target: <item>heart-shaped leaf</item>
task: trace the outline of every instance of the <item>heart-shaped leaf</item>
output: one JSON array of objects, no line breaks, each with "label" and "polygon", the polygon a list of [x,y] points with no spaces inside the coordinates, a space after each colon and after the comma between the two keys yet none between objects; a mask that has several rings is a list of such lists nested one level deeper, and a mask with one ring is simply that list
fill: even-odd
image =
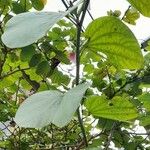
[{"label": "heart-shaped leaf", "polygon": [[141,52],[140,47],[135,37],[128,27],[120,20],[117,18],[113,16],[105,16],[107,17],[102,17],[95,20],[91,23],[90,23],[85,32],[85,36],[88,40],[84,47],[85,51],[89,52],[92,51],[95,53],[99,54],[100,52],[104,53],[107,57],[107,60],[112,64],[122,69],[138,69],[142,67],[143,65],[143,57]]},{"label": "heart-shaped leaf", "polygon": [[121,97],[115,97],[111,100],[107,100],[105,96],[92,96],[88,98],[85,105],[86,105],[86,107],[91,114],[95,116],[109,119],[121,121],[127,121],[133,119],[137,117],[137,111],[136,109],[129,100]]},{"label": "heart-shaped leaf", "polygon": [[85,92],[89,86],[88,84],[81,84],[65,93],[64,94],[58,91],[52,90],[54,91],[46,91],[40,92],[31,96],[24,101],[19,108],[16,114],[15,119],[16,122],[19,126],[24,127],[40,128],[52,123],[59,127],[63,127],[64,126],[70,122],[76,110],[79,106],[80,102],[82,99]]}]

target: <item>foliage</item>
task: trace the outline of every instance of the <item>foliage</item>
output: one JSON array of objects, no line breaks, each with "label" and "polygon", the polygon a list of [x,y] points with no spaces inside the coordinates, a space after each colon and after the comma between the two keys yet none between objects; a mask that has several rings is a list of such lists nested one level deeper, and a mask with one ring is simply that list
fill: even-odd
[{"label": "foliage", "polygon": [[[69,4],[61,0],[68,11],[62,12],[42,12],[47,0],[1,0],[0,3],[0,103],[0,124],[0,149],[16,150],[53,149],[85,149],[90,150],[109,149],[113,149],[112,142],[116,148],[123,148],[127,150],[138,149],[149,149],[150,142],[149,138],[150,120],[150,96],[149,92],[150,82],[150,58],[149,47],[150,43],[147,41],[140,44],[126,23],[135,25],[137,19],[140,19],[140,13],[146,17],[150,17],[150,4],[149,0],[143,0],[139,1],[133,0],[127,0],[131,4],[122,15],[120,10],[108,11],[108,16],[103,16],[94,20],[85,28],[82,27],[86,12],[90,13],[88,7],[90,0],[82,0],[76,1],[72,0]],[[139,133],[136,129],[140,125],[145,133]],[[34,9],[39,12],[31,12]],[[76,69],[76,74],[73,73]]]}]

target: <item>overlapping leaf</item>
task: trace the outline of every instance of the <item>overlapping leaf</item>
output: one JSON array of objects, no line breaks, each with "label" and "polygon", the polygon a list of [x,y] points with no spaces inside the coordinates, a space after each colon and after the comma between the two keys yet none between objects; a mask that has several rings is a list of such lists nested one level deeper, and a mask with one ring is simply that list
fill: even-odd
[{"label": "overlapping leaf", "polygon": [[63,94],[61,92],[57,91],[48,91],[40,92],[31,96],[25,100],[18,110],[15,117],[15,120],[18,125],[22,127],[27,127],[38,128],[43,127],[53,122],[56,126],[61,127],[65,126],[66,124],[70,122],[76,110],[79,106],[81,100],[85,92],[89,86],[88,84],[81,84],[76,87],[68,91],[67,93]]}]

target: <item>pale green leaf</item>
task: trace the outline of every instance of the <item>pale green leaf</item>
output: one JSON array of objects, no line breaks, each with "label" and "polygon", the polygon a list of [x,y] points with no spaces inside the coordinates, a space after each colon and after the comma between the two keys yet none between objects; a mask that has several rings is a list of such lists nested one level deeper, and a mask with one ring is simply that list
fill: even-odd
[{"label": "pale green leaf", "polygon": [[125,122],[129,120],[133,119],[137,117],[137,111],[136,109],[128,99],[120,97],[119,96],[115,97],[111,100],[107,100],[105,96],[92,96],[88,98],[85,104],[86,107],[91,114],[95,116],[109,119],[121,121],[125,121]]},{"label": "pale green leaf", "polygon": [[88,40],[84,47],[85,51],[89,52],[93,51],[98,54],[101,52],[107,56],[107,60],[112,64],[120,68],[125,69],[138,69],[142,67],[143,65],[143,57],[138,43],[137,40],[131,31],[122,21],[115,17],[111,16],[105,16],[107,17],[102,17],[95,20],[91,23],[90,23],[85,32],[85,36]]},{"label": "pale green leaf", "polygon": [[145,16],[150,17],[150,0],[128,0],[129,3],[131,3],[131,5],[135,7],[139,12]]},{"label": "pale green leaf", "polygon": [[40,92],[31,96],[25,100],[19,108],[16,114],[15,119],[16,122],[19,126],[24,127],[40,128],[52,123],[59,127],[63,127],[64,126],[70,122],[76,110],[79,106],[81,99],[82,99],[85,92],[89,86],[88,84],[81,84],[76,87],[63,94],[61,92],[53,90],[52,91],[48,91]]},{"label": "pale green leaf", "polygon": [[61,19],[64,17],[77,7],[83,0],[80,0],[79,3],[78,3],[67,11],[65,12],[28,12],[19,14],[12,18],[7,22],[4,34],[2,36],[2,40],[7,47],[14,48],[24,47],[31,44],[35,42],[44,36],[45,36],[49,29],[56,23]]}]

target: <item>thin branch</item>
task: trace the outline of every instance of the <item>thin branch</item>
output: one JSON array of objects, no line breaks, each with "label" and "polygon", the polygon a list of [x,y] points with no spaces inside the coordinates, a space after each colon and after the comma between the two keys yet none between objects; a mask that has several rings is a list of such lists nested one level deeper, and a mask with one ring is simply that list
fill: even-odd
[{"label": "thin branch", "polygon": [[21,71],[25,71],[31,69],[29,68],[26,68],[22,69],[18,69],[14,71],[10,72],[9,72],[6,74],[0,77],[0,79],[3,79],[9,76]]},{"label": "thin branch", "polygon": [[116,122],[114,122],[109,134],[109,135],[105,144],[105,146],[104,150],[108,150],[109,146],[113,136],[115,130],[116,124]]},{"label": "thin branch", "polygon": [[[81,38],[80,40],[81,37],[82,27],[85,16],[90,0],[86,0],[84,4],[83,4],[84,6],[82,15],[80,20],[79,21],[79,16],[75,16],[77,17],[77,34],[76,49],[76,85],[80,84],[79,83],[80,75],[80,42]],[[84,142],[87,148],[88,145],[88,142],[86,137],[86,133],[84,127],[82,118],[80,112],[80,106],[77,110],[77,113],[80,126],[83,136]]]},{"label": "thin branch", "polygon": [[67,4],[64,0],[61,0],[64,5],[68,11],[69,6]]}]

